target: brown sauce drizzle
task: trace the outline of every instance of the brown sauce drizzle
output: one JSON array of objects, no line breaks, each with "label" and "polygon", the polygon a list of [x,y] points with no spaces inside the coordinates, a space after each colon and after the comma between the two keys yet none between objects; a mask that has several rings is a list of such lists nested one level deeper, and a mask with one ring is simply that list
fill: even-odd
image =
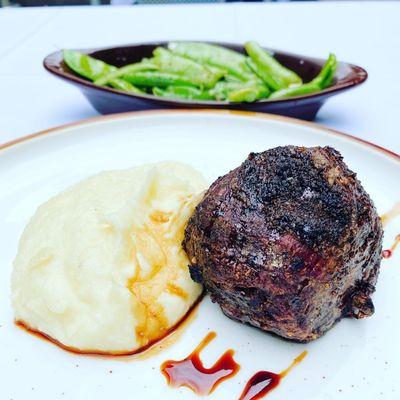
[{"label": "brown sauce drizzle", "polygon": [[295,358],[291,365],[279,374],[267,371],[260,371],[253,375],[247,383],[243,392],[241,395],[239,400],[255,400],[263,398],[267,394],[278,386],[282,378],[283,378],[298,364],[304,359],[307,354],[307,351],[303,351],[299,356]]},{"label": "brown sauce drizzle", "polygon": [[[397,217],[400,216],[400,202],[397,202],[391,209],[380,217],[383,226],[385,229],[387,225]],[[394,242],[391,247],[391,248],[383,250],[382,253],[382,258],[388,259],[389,258],[393,255],[394,250],[396,249],[400,242],[400,234],[398,234],[395,238]]]},{"label": "brown sauce drizzle", "polygon": [[177,296],[181,298],[185,301],[188,300],[188,293],[186,293],[183,289],[178,286],[177,286],[172,283],[168,283],[167,286],[166,290],[170,293]]},{"label": "brown sauce drizzle", "polygon": [[390,249],[386,249],[382,251],[382,257],[386,259],[390,258],[393,254],[393,253],[397,247],[400,243],[400,234],[398,234],[395,238],[395,239]]},{"label": "brown sauce drizzle", "polygon": [[200,343],[191,354],[184,359],[179,361],[169,360],[164,362],[161,366],[161,371],[166,378],[169,385],[176,388],[184,386],[192,390],[197,394],[202,395],[208,395],[223,381],[234,376],[241,367],[233,360],[234,350],[227,350],[216,362],[211,368],[205,368],[200,358],[200,353],[216,336],[216,332],[210,332]]},{"label": "brown sauce drizzle", "polygon": [[400,215],[400,202],[397,202],[391,209],[380,217],[382,224],[384,228],[394,219],[398,216]]},{"label": "brown sauce drizzle", "polygon": [[[146,353],[153,354],[157,354],[156,346],[161,344],[167,339],[178,332],[182,328],[186,326],[192,319],[192,317],[201,301],[204,297],[204,292],[203,292],[181,320],[170,329],[164,333],[164,335],[133,351],[119,352],[109,352],[93,349],[83,350],[70,346],[65,345],[42,331],[34,329],[29,326],[23,321],[18,320],[14,322],[18,327],[23,329],[27,332],[37,337],[48,341],[69,352],[81,355],[91,355],[96,356],[115,357],[134,356],[132,355],[138,356],[142,355],[146,356]],[[168,346],[159,346],[163,349]],[[175,343],[171,339],[170,344]]]}]

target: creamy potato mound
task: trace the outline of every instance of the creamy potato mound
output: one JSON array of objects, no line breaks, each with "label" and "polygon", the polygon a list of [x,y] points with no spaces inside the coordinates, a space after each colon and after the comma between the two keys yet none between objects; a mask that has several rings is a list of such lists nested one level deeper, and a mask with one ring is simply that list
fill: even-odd
[{"label": "creamy potato mound", "polygon": [[105,172],[89,178],[66,190],[39,207],[23,233],[15,261],[12,282],[12,296],[15,318],[31,329],[40,331],[64,345],[78,350],[108,353],[127,353],[135,351],[161,337],[182,318],[201,293],[201,286],[191,280],[188,270],[188,259],[181,246],[187,221],[200,199],[206,184],[201,175],[190,167],[180,163],[165,162],[141,166],[134,169]]}]

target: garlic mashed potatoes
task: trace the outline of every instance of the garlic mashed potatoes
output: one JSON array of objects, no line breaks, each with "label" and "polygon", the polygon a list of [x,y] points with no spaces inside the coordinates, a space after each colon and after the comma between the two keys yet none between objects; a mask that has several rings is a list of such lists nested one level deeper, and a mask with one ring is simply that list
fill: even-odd
[{"label": "garlic mashed potatoes", "polygon": [[122,354],[134,352],[163,336],[182,319],[201,293],[202,287],[191,280],[188,269],[189,261],[181,246],[187,222],[207,185],[200,173],[186,165],[172,161],[140,166],[132,169],[104,172],[89,178],[64,191],[40,206],[23,233],[15,261],[12,282],[12,298],[16,321],[45,334],[67,347],[84,352]]}]

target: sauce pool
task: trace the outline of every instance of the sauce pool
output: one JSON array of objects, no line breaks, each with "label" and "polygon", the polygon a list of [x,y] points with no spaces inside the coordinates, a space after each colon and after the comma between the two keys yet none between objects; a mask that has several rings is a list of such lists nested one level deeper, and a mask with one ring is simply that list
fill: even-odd
[{"label": "sauce pool", "polygon": [[251,400],[260,399],[266,395],[266,394],[274,389],[279,385],[281,377],[277,374],[267,371],[259,371],[249,380],[239,400]]},{"label": "sauce pool", "polygon": [[293,368],[302,361],[307,354],[307,351],[303,351],[299,356],[295,358],[291,365],[279,374],[267,371],[260,371],[253,375],[250,379],[246,385],[244,390],[239,399],[240,400],[254,400],[261,399],[278,386],[282,378],[284,378],[291,370]]},{"label": "sauce pool", "polygon": [[383,250],[382,253],[382,257],[386,259],[390,258],[393,254],[393,253],[399,244],[400,242],[400,234],[398,234],[395,238],[394,242],[392,245],[390,249]]},{"label": "sauce pool", "polygon": [[386,249],[382,251],[382,258],[388,259],[389,258],[392,256],[392,252],[391,249]]},{"label": "sauce pool", "polygon": [[169,385],[176,388],[184,386],[192,390],[197,394],[202,395],[208,395],[223,381],[234,376],[240,368],[233,358],[234,350],[227,350],[216,362],[212,367],[208,368],[204,367],[200,357],[201,352],[216,336],[216,332],[209,332],[192,353],[184,359],[179,361],[171,360],[165,361],[161,366],[161,371],[166,378]]}]

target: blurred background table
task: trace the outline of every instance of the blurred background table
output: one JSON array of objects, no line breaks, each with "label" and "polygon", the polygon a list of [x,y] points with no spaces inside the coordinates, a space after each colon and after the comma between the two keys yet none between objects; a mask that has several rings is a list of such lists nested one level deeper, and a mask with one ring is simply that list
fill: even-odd
[{"label": "blurred background table", "polygon": [[400,2],[375,1],[371,2],[332,2],[250,3],[170,5],[100,6],[20,8],[0,8],[0,144],[42,129],[98,115],[76,88],[72,87],[48,74],[42,67],[42,60],[49,53],[62,48],[79,48],[115,45],[132,42],[181,39],[214,40],[242,43],[252,38],[267,46],[325,58],[330,51],[335,52],[339,59],[359,64],[368,70],[369,76],[368,82],[357,89],[329,100],[318,115],[316,122],[356,135],[400,153],[400,72],[400,26],[398,17],[400,13]]}]

